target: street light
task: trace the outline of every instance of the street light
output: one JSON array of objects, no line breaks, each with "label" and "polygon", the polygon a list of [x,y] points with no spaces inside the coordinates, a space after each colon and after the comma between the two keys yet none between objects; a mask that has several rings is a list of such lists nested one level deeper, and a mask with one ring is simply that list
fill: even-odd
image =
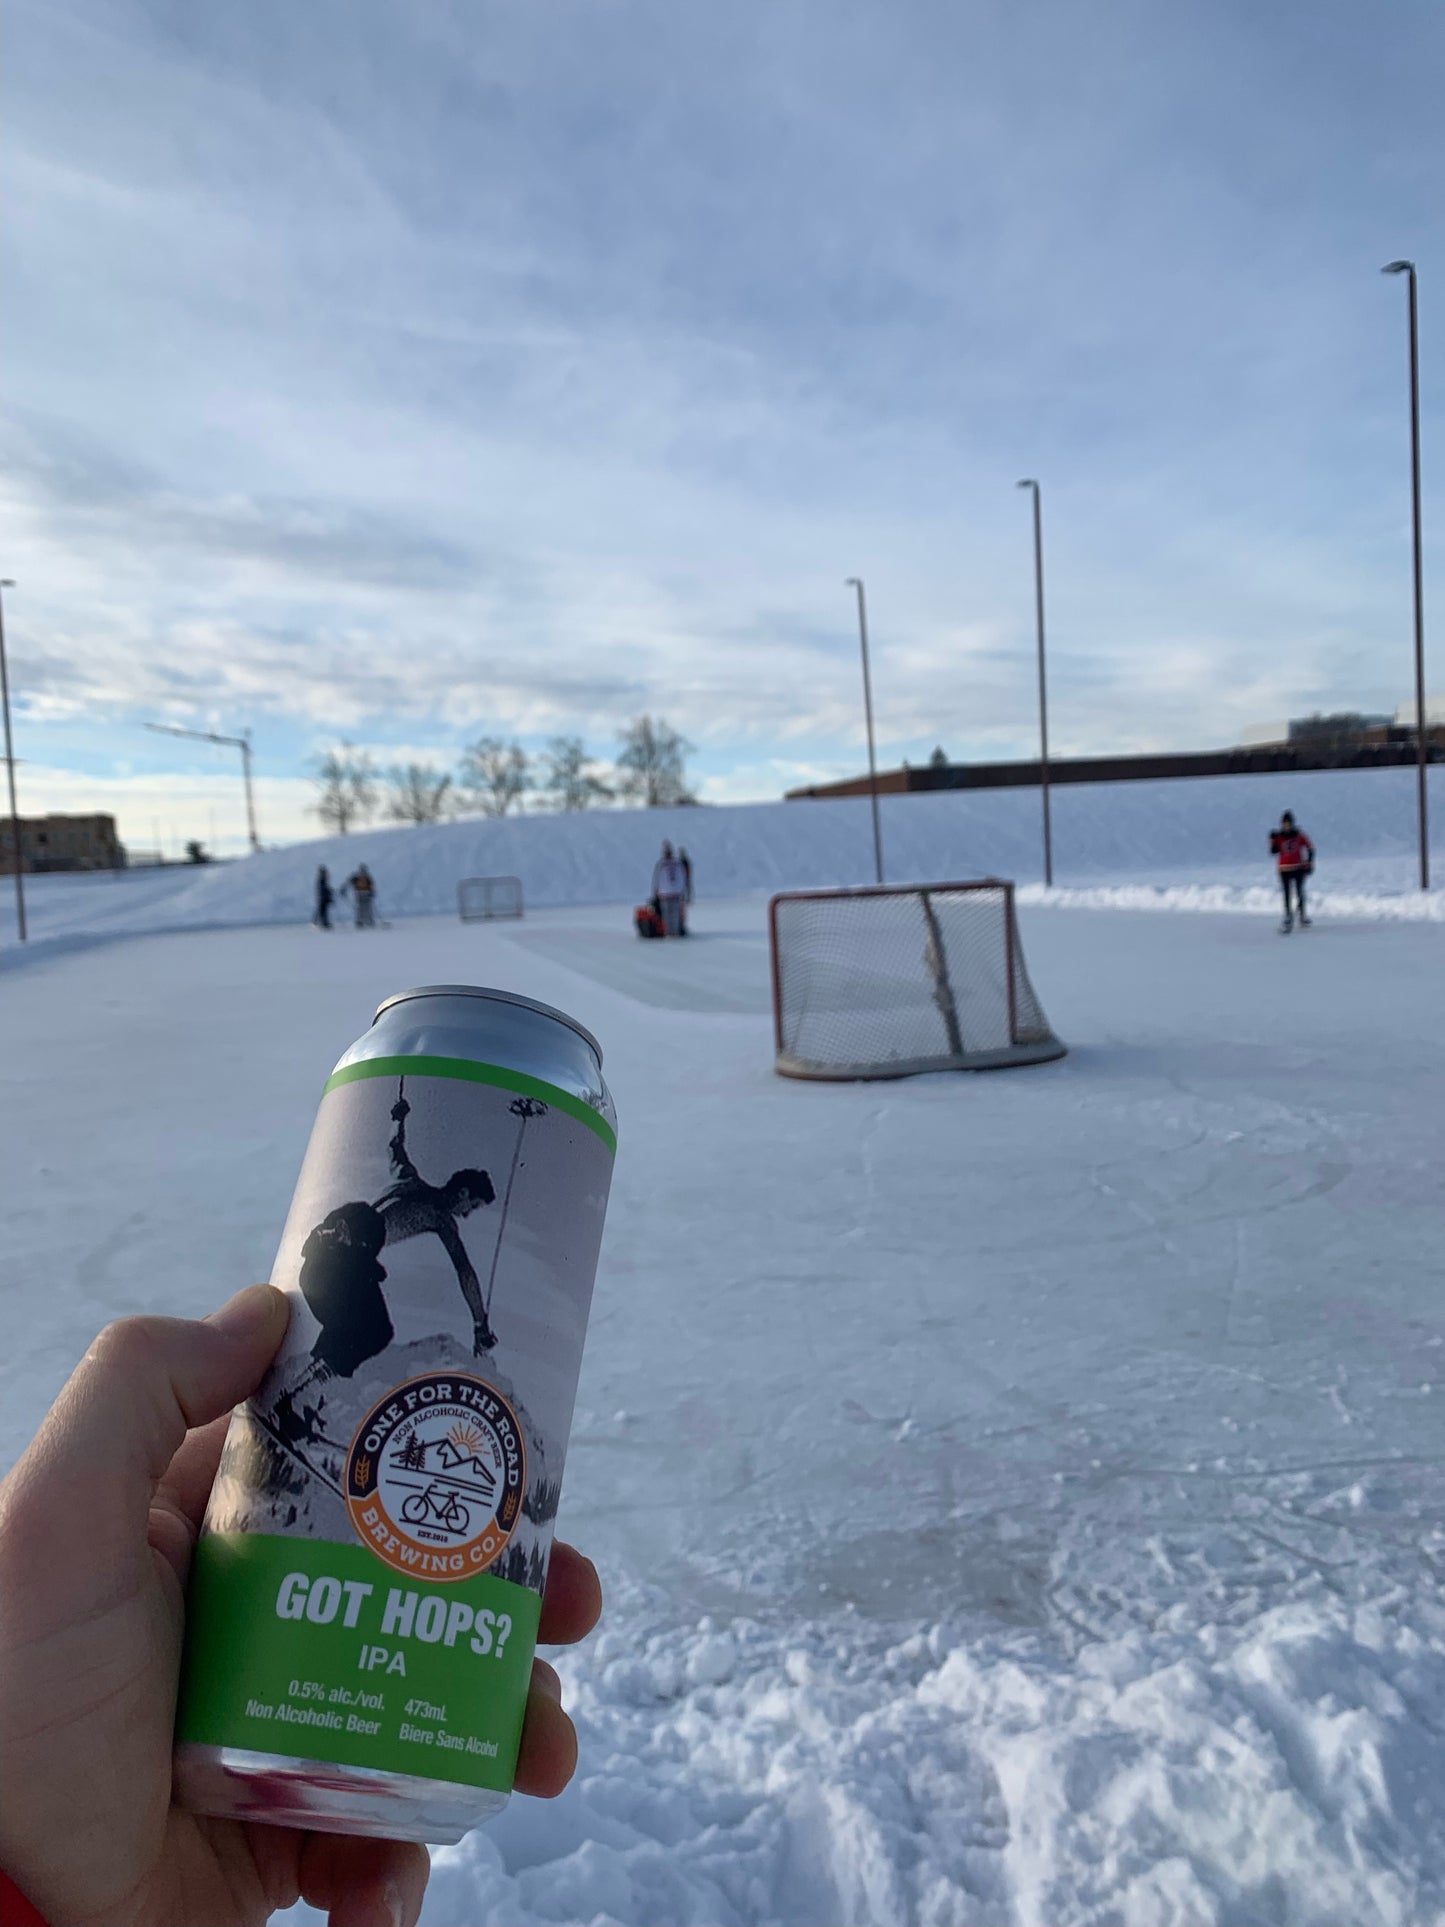
[{"label": "street light", "polygon": [[1406,274],[1408,281],[1413,543],[1414,631],[1417,743],[1418,820],[1420,889],[1429,890],[1429,869],[1426,703],[1425,692],[1419,394],[1417,276],[1414,262],[1399,259],[1383,267],[1383,274]]},{"label": "street light", "polygon": [[[5,752],[7,766],[19,942],[28,941],[23,882],[23,855],[20,825],[16,800],[15,767],[12,739],[7,667],[3,623],[3,596],[0,596],[0,704],[3,708]],[[16,586],[13,579],[0,577],[0,591]]]},{"label": "street light", "polygon": [[881,886],[884,881],[884,873],[880,822],[870,673],[865,590],[862,578],[846,578],[847,585],[855,588],[857,596],[869,765],[873,839],[874,845],[876,881]]},{"label": "street light", "polygon": [[1044,864],[1044,883],[1052,887],[1052,860],[1047,701],[1041,500],[1041,490],[1037,479],[1023,479],[1016,487],[1032,491],[1034,535],[1037,649],[1040,729],[1040,763]]},{"label": "street light", "polygon": [[260,850],[253,799],[251,753],[249,731],[238,737],[193,730],[171,724],[149,723],[145,726],[152,731],[239,748],[241,753],[249,841],[253,852]]}]

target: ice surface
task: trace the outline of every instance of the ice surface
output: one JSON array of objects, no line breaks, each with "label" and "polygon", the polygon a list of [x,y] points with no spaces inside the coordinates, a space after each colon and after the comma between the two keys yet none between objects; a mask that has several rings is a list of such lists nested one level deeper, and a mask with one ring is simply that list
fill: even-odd
[{"label": "ice surface", "polygon": [[[563,1005],[600,1034],[621,1117],[621,1149],[559,1525],[598,1558],[610,1596],[601,1633],[561,1663],[582,1731],[579,1779],[555,1806],[517,1799],[498,1822],[436,1858],[429,1927],[575,1922],[948,1924],[1419,1923],[1445,1918],[1445,1359],[1439,1307],[1442,932],[1434,923],[1335,921],[1282,941],[1271,917],[1024,907],[1030,973],[1071,1056],[1038,1069],[851,1087],[796,1085],[772,1075],[762,904],[701,902],[691,944],[639,945],[617,909],[552,909],[497,927],[418,917],[367,937],[276,928],[181,934],[38,955],[3,981],[6,1353],[0,1363],[0,1461],[9,1462],[100,1322],[136,1308],[196,1314],[268,1267],[323,1077],[386,991],[419,981],[490,981]],[[241,865],[200,881],[250,891]],[[1325,842],[1297,779],[1292,804]]]}]

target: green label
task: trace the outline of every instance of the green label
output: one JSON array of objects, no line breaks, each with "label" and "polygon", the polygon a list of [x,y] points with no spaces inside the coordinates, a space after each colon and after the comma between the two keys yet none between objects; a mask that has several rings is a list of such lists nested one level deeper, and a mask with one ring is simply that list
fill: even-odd
[{"label": "green label", "polygon": [[393,1571],[361,1546],[273,1535],[207,1532],[197,1544],[190,1581],[186,1656],[177,1729],[181,1741],[315,1759],[508,1792],[513,1779],[540,1612],[540,1597],[525,1587],[489,1574],[430,1586]]}]

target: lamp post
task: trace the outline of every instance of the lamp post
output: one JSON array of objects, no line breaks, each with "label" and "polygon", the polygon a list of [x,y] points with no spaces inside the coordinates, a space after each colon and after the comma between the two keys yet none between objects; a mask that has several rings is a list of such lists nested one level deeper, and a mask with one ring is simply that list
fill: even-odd
[{"label": "lamp post", "polygon": [[856,590],[859,623],[869,767],[872,820],[876,881],[881,886],[884,881],[884,874],[879,807],[869,655],[865,587],[861,578],[847,578],[845,582]]},{"label": "lamp post", "polygon": [[154,731],[240,749],[249,840],[252,852],[259,852],[260,846],[257,830],[253,796],[251,750],[248,730],[238,737],[193,730],[170,724],[148,723],[146,727]]},{"label": "lamp post", "polygon": [[1052,887],[1052,853],[1046,667],[1041,498],[1041,490],[1037,479],[1023,479],[1016,486],[1031,491],[1033,512],[1038,685],[1039,689],[1040,765],[1045,886]]},{"label": "lamp post", "polygon": [[[5,650],[3,620],[3,597],[0,597],[0,705],[3,709],[4,738],[7,769],[19,941],[24,942],[28,940],[23,881],[23,850],[16,798],[15,763],[13,751],[8,682],[8,669]],[[0,591],[16,586],[13,579],[0,577]]]},{"label": "lamp post", "polygon": [[1383,267],[1383,274],[1406,274],[1408,283],[1413,553],[1414,634],[1417,744],[1418,821],[1420,889],[1429,889],[1428,792],[1427,774],[1428,750],[1425,690],[1419,392],[1417,271],[1414,262],[1400,259]]}]

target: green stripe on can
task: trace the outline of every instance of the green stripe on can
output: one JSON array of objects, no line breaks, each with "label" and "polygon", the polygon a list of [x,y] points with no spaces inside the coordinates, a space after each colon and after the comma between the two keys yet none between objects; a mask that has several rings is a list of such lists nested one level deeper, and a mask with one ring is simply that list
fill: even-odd
[{"label": "green stripe on can", "polygon": [[594,1132],[615,1156],[617,1134],[606,1118],[584,1100],[548,1082],[509,1068],[465,1059],[423,1055],[372,1057],[341,1067],[332,1074],[325,1087],[326,1093],[344,1084],[375,1077],[427,1076],[477,1083],[508,1090],[538,1099],[573,1116]]}]

